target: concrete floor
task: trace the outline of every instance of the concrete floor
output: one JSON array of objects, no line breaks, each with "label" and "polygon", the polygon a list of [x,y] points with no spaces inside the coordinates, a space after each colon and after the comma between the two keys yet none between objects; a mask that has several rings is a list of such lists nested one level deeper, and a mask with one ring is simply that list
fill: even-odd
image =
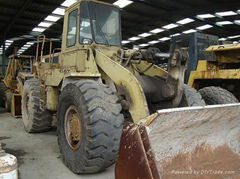
[{"label": "concrete floor", "polygon": [[92,175],[75,175],[65,166],[61,160],[57,142],[57,138],[55,129],[46,133],[38,134],[29,134],[25,132],[22,123],[21,118],[13,118],[10,114],[1,112],[0,115],[0,141],[7,152],[14,155],[18,158],[19,172],[19,179],[114,179],[114,168],[113,166],[109,168],[104,172]]}]

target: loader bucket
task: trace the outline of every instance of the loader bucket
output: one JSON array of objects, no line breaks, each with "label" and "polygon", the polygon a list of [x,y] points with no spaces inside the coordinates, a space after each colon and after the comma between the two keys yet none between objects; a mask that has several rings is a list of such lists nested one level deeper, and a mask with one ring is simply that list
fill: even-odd
[{"label": "loader bucket", "polygon": [[145,119],[141,120],[141,124],[126,123],[124,127],[120,145],[119,154],[115,168],[115,178],[118,179],[223,179],[227,178],[236,179],[240,179],[240,104],[229,104],[225,105],[219,105],[200,107],[192,107],[161,110]]}]

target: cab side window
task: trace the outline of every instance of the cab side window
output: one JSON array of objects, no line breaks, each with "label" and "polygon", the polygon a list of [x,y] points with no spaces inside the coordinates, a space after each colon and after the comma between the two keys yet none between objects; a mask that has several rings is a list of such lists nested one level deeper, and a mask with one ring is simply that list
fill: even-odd
[{"label": "cab side window", "polygon": [[84,44],[84,41],[87,40],[92,40],[92,35],[90,21],[89,13],[88,8],[89,10],[88,5],[88,3],[83,1],[81,4],[80,11],[80,33],[79,40],[81,44]]},{"label": "cab side window", "polygon": [[78,11],[77,9],[75,10],[70,13],[69,12],[68,19],[68,23],[67,38],[67,47],[69,47],[75,45],[76,41],[77,29],[76,30],[77,26],[77,15]]}]

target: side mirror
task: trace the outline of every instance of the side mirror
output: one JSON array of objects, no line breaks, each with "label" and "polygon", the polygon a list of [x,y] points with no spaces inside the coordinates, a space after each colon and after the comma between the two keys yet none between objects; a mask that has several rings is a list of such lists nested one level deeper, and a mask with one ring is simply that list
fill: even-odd
[{"label": "side mirror", "polygon": [[93,43],[93,40],[92,39],[84,38],[83,40],[83,44],[88,45]]}]

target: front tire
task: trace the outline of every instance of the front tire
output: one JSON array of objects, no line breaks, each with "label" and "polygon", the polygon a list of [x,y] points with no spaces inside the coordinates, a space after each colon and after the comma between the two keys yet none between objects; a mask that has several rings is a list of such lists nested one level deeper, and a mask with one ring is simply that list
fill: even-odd
[{"label": "front tire", "polygon": [[37,79],[32,78],[32,79],[27,80],[24,84],[22,95],[22,115],[24,127],[26,131],[26,132],[30,133],[39,132],[43,132],[47,131],[51,129],[52,117],[48,110],[40,109],[40,81]]},{"label": "front tire", "polygon": [[58,115],[58,125],[57,129],[59,146],[63,161],[67,167],[75,173],[95,173],[103,170],[115,162],[115,159],[118,151],[123,121],[123,116],[121,113],[122,108],[118,102],[118,97],[113,93],[111,89],[98,82],[91,80],[78,80],[78,81],[68,84],[64,87],[59,98]]},{"label": "front tire", "polygon": [[220,87],[211,86],[209,87],[205,87],[199,90],[200,95],[201,94],[207,105],[222,104],[237,103],[239,102],[235,96],[230,92]]}]

